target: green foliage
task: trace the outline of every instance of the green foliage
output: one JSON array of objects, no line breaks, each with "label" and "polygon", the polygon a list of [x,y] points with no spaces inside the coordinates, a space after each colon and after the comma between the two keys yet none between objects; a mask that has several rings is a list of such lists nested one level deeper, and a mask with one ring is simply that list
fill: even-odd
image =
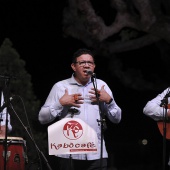
[{"label": "green foliage", "polygon": [[[10,115],[12,127],[13,128],[11,133],[9,133],[9,136],[17,137],[21,137],[26,143],[27,153],[29,162],[34,160],[31,159],[37,159],[37,155],[36,148],[30,137],[26,131],[27,130],[31,135],[36,136],[35,141],[38,147],[41,143],[42,148],[40,148],[40,149],[44,148],[47,152],[47,143],[43,143],[43,139],[45,138],[44,134],[41,133],[36,130],[36,127],[39,126],[38,118],[38,114],[40,105],[40,102],[36,97],[33,92],[33,89],[31,81],[31,75],[26,72],[25,67],[25,61],[23,61],[18,53],[12,46],[12,42],[7,38],[6,38],[0,48],[0,87],[4,92],[4,97],[7,93],[10,96],[14,95],[15,96],[15,100],[11,101],[12,107],[13,105],[12,110],[10,106],[8,111]],[[24,127],[22,125],[23,123]]]}]

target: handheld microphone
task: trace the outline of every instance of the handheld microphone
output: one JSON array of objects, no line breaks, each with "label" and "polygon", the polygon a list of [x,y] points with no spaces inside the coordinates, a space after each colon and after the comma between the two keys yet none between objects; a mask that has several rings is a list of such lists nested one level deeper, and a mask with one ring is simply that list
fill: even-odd
[{"label": "handheld microphone", "polygon": [[87,70],[85,71],[88,75],[95,76],[95,73],[92,72],[92,70]]},{"label": "handheld microphone", "polygon": [[[5,104],[4,102],[2,106],[0,106],[0,111],[1,113],[6,106],[7,108],[7,101]],[[15,97],[10,97],[9,100],[10,103],[14,98]]]}]

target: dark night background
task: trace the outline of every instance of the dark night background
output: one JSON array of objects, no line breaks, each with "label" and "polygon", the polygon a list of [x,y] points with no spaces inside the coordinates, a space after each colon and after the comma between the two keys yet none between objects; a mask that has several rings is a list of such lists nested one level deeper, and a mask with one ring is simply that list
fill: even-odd
[{"label": "dark night background", "polygon": [[[19,1],[8,4],[9,0],[5,2],[1,2],[0,6],[0,43],[1,45],[5,38],[9,38],[13,42],[13,47],[17,50],[21,57],[26,63],[26,69],[31,76],[35,95],[41,101],[41,105],[44,103],[46,98],[54,83],[60,80],[70,77],[72,73],[70,66],[72,54],[79,48],[86,47],[82,42],[72,38],[63,36],[62,27],[62,11],[66,1],[55,2],[59,4],[43,1],[27,2],[23,3]],[[149,100],[156,96],[160,91],[136,91],[122,85],[117,78],[110,77],[110,74],[107,66],[109,61],[100,57],[96,58],[96,73],[97,77],[106,81],[113,91],[116,102],[122,109],[122,120],[120,124],[116,125],[108,124],[108,128],[112,129],[106,131],[106,142],[109,154],[113,152],[115,161],[114,166],[118,168],[131,166],[137,164],[139,165],[141,169],[145,169],[144,164],[152,169],[153,167],[152,163],[156,164],[156,165],[162,162],[162,137],[155,122],[143,114],[143,108],[148,100]],[[154,46],[149,46],[142,49],[119,54],[125,61],[127,65],[133,65],[134,63],[143,70],[145,75],[150,67],[157,68],[159,54]],[[146,146],[141,143],[142,139],[147,139],[148,143]],[[143,56],[139,59],[136,59],[136,56]],[[161,66],[163,70],[163,62]],[[132,170],[135,167],[131,167]],[[137,62],[133,61],[140,60]],[[158,71],[159,74],[162,74]]]}]

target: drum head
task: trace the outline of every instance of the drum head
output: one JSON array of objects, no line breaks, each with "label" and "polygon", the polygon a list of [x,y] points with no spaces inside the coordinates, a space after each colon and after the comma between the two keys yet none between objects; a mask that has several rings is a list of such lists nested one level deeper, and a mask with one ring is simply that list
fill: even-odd
[{"label": "drum head", "polygon": [[[23,140],[23,138],[19,137],[7,137],[7,140]],[[5,137],[0,137],[0,141],[2,139],[5,139]]]}]

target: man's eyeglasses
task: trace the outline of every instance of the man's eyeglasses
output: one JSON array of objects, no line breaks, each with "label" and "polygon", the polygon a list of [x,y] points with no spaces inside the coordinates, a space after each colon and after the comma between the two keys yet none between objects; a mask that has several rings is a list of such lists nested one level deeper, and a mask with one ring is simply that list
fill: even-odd
[{"label": "man's eyeglasses", "polygon": [[78,63],[80,67],[81,66],[85,66],[87,63],[89,67],[90,66],[94,66],[94,62],[90,61],[78,61],[74,63]]}]

